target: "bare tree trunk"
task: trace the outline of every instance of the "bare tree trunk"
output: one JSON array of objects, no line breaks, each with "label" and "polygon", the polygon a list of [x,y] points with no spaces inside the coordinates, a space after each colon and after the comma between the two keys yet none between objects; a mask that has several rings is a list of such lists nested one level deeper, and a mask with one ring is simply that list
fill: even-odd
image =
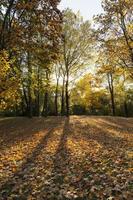
[{"label": "bare tree trunk", "polygon": [[44,103],[43,108],[42,115],[46,117],[48,116],[48,90],[49,84],[48,86],[49,76],[48,71],[46,71],[46,78],[47,82],[46,89],[44,96]]},{"label": "bare tree trunk", "polygon": [[23,116],[24,116],[25,110],[24,103],[24,99],[22,95],[21,109],[22,115]]},{"label": "bare tree trunk", "polygon": [[37,115],[40,116],[40,95],[38,90],[37,99]]},{"label": "bare tree trunk", "polygon": [[128,106],[126,100],[125,100],[124,104],[125,116],[128,117]]},{"label": "bare tree trunk", "polygon": [[24,99],[26,106],[26,112],[28,112],[29,104],[26,92],[24,86],[23,87],[23,91]]},{"label": "bare tree trunk", "polygon": [[65,78],[63,78],[62,90],[61,99],[61,115],[63,116],[65,112],[65,101],[64,92],[65,82]]},{"label": "bare tree trunk", "polygon": [[59,79],[57,78],[56,88],[55,95],[55,115],[58,116],[58,89],[59,83]]},{"label": "bare tree trunk", "polygon": [[42,111],[43,116],[47,117],[48,115],[48,91],[46,91],[44,95],[44,99],[43,112]]},{"label": "bare tree trunk", "polygon": [[126,77],[125,71],[124,70],[123,77],[123,84],[124,96],[125,100],[124,98],[124,106],[125,116],[128,117],[128,110],[127,99],[126,88],[125,90]]},{"label": "bare tree trunk", "polygon": [[[23,92],[21,98],[21,109],[22,115],[23,117],[26,113],[28,108],[28,102],[26,94],[26,92]],[[24,95],[24,93],[25,93],[25,94]],[[26,99],[25,100],[25,98],[26,98]]]},{"label": "bare tree trunk", "polygon": [[0,35],[0,48],[1,50],[5,48],[5,36],[6,38],[5,34],[5,30],[6,28],[9,29],[8,25],[9,27],[9,20],[10,16],[9,18],[11,11],[12,7],[15,0],[11,0],[9,3],[9,5],[5,13],[4,20],[3,21],[1,30]]},{"label": "bare tree trunk", "polygon": [[114,117],[116,114],[115,104],[114,95],[114,90],[113,81],[113,77],[111,73],[108,73],[107,75],[109,88],[111,99],[112,113]]},{"label": "bare tree trunk", "polygon": [[37,115],[40,116],[40,68],[38,65],[38,70],[37,74],[38,72],[37,77],[38,80],[37,81],[37,89],[38,87],[37,92]]},{"label": "bare tree trunk", "polygon": [[28,115],[31,119],[32,117],[32,109],[33,111],[32,104],[32,69],[30,59],[30,54],[28,51],[28,58],[27,56],[28,64],[28,96],[29,100]]},{"label": "bare tree trunk", "polygon": [[64,55],[65,67],[66,74],[65,72],[66,76],[65,90],[65,94],[66,108],[66,113],[65,113],[68,118],[69,116],[69,93],[68,89],[69,85],[69,69],[68,60],[66,56],[67,55],[66,50],[66,41],[65,34],[63,38],[63,42],[64,46],[63,44]]},{"label": "bare tree trunk", "polygon": [[131,37],[128,35],[126,26],[125,21],[125,17],[122,12],[121,10],[120,13],[121,18],[120,16],[121,24],[121,28],[123,32],[127,46],[129,51],[132,63],[133,65],[133,49],[131,43],[133,41]]},{"label": "bare tree trunk", "polygon": [[111,97],[112,107],[112,111],[114,117],[116,114],[115,108],[114,95],[113,90],[111,93]]},{"label": "bare tree trunk", "polygon": [[68,118],[69,114],[69,94],[68,90],[69,82],[69,74],[67,69],[67,74],[66,87],[66,115]]}]

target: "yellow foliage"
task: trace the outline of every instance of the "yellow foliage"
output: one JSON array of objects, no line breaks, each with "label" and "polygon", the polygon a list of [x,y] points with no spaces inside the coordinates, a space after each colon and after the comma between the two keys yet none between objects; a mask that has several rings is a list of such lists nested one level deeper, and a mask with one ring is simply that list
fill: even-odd
[{"label": "yellow foliage", "polygon": [[13,107],[14,105],[19,103],[19,96],[18,92],[19,84],[19,79],[18,74],[14,69],[12,66],[12,61],[10,61],[8,57],[8,53],[5,51],[1,51],[0,54],[0,88],[0,110],[4,110],[8,108],[9,107]]}]

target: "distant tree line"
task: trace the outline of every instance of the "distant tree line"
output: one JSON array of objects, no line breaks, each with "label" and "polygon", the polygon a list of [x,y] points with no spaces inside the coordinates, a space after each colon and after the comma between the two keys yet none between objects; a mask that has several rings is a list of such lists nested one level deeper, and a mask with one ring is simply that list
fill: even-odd
[{"label": "distant tree line", "polygon": [[4,0],[0,4],[0,111],[1,115],[12,116],[34,116],[63,115],[69,116],[70,114],[83,115],[106,115],[133,116],[133,31],[132,22],[133,2],[129,0],[104,0],[102,4],[105,13],[94,17],[95,29],[89,21],[84,21],[80,13],[75,14],[72,10],[67,9],[62,12],[58,9],[59,0],[27,0],[23,1],[13,0],[8,1]]}]

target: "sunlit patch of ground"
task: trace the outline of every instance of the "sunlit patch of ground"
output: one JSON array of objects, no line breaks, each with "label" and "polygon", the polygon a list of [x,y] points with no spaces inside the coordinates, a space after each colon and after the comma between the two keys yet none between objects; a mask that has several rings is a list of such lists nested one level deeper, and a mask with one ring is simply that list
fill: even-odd
[{"label": "sunlit patch of ground", "polygon": [[128,118],[130,119],[115,117],[99,117],[73,116],[69,118],[61,117],[35,118],[31,119],[23,118],[8,118],[0,120],[0,200],[59,200],[70,199],[87,200],[113,200],[132,200],[133,198],[132,183],[133,161],[133,118]]}]

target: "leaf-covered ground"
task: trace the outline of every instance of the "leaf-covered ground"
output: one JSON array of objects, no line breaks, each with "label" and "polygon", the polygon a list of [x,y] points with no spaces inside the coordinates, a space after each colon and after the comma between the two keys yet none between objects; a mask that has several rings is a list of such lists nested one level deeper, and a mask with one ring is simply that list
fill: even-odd
[{"label": "leaf-covered ground", "polygon": [[133,162],[132,164],[133,156],[133,119],[106,117],[83,117],[74,116],[69,118],[62,117],[36,118],[31,119],[23,118],[10,118],[0,120],[0,200],[63,200],[67,199],[90,200],[113,200],[133,200],[133,187]]}]

